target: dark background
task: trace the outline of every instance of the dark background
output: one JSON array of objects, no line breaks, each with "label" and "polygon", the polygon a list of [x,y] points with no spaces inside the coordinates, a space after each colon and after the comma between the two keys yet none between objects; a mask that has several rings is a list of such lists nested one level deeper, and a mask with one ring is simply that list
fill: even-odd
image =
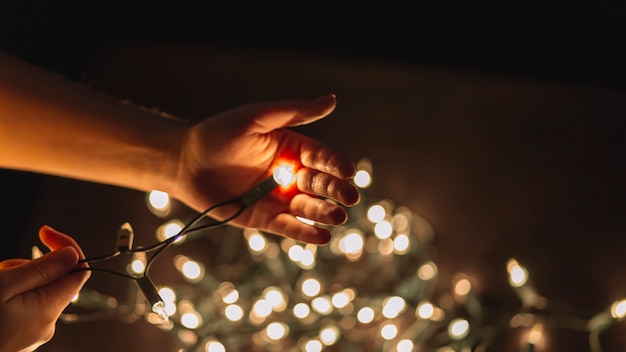
[{"label": "dark background", "polygon": [[[541,291],[591,315],[626,294],[623,250],[625,243],[626,99],[626,56],[622,37],[626,34],[626,5],[622,4],[454,2],[403,4],[362,4],[351,6],[320,2],[281,4],[215,4],[88,2],[62,4],[8,1],[0,4],[0,50],[115,95],[194,119],[254,100],[308,97],[335,91],[339,99],[337,117],[302,130],[355,157],[371,157],[376,171],[378,195],[406,204],[432,222],[438,234],[438,246],[443,272],[464,271],[477,277],[486,304],[507,309],[516,305],[501,270],[508,257],[515,256],[526,261]],[[4,257],[25,256],[39,225],[52,222],[74,235],[94,253],[102,249],[101,241],[134,211],[142,199],[132,191],[12,171],[0,172],[4,198]],[[66,350],[135,350],[134,341],[168,341],[151,330],[103,324],[84,327],[62,325],[47,351]],[[585,335],[554,329],[551,351],[587,351]],[[606,333],[606,351],[624,350],[623,323]],[[100,328],[106,344],[89,339]],[[504,336],[499,351],[515,350]],[[84,233],[94,223],[99,225],[89,234]]]}]

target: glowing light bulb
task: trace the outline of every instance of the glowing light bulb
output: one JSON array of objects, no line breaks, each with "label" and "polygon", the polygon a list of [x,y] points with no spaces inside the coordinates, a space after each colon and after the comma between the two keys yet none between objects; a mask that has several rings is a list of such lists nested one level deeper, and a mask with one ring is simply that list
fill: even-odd
[{"label": "glowing light bulb", "polygon": [[182,272],[185,277],[193,280],[197,279],[202,275],[202,271],[201,266],[196,262],[191,260],[186,262],[182,265]]},{"label": "glowing light bulb", "polygon": [[367,218],[373,223],[377,223],[383,220],[386,214],[384,207],[378,204],[370,207],[367,212]]},{"label": "glowing light bulb", "polygon": [[176,299],[176,295],[174,291],[171,288],[167,287],[161,287],[158,292],[163,301],[168,302],[174,302]]},{"label": "glowing light bulb", "polygon": [[381,327],[380,333],[383,338],[387,340],[391,340],[395,338],[397,335],[398,331],[397,326],[392,323],[387,323]]},{"label": "glowing light bulb", "polygon": [[466,278],[462,278],[458,280],[454,286],[454,291],[456,295],[461,296],[466,296],[471,290],[471,282]]},{"label": "glowing light bulb", "polygon": [[626,315],[626,299],[622,299],[624,300],[617,301],[612,304],[610,311],[611,311],[611,316],[615,319],[619,319],[617,320],[624,318]]},{"label": "glowing light bulb", "polygon": [[374,232],[376,236],[380,239],[386,239],[390,237],[393,232],[393,230],[390,222],[382,220],[377,223],[376,224],[374,228]]},{"label": "glowing light bulb", "polygon": [[181,324],[186,327],[190,329],[195,329],[201,325],[202,321],[202,320],[199,314],[193,311],[192,312],[188,312],[183,314],[181,317]]},{"label": "glowing light bulb", "polygon": [[399,341],[397,347],[397,351],[400,352],[409,352],[413,351],[414,345],[412,341],[407,339],[402,339],[404,340]]},{"label": "glowing light bulb", "polygon": [[205,344],[205,348],[206,352],[224,352],[226,351],[225,346],[221,343],[217,341],[209,341]]},{"label": "glowing light bulb", "polygon": [[159,302],[154,303],[151,309],[155,313],[165,322],[169,322],[169,316],[166,310],[165,302],[161,301],[157,301]]},{"label": "glowing light bulb", "polygon": [[438,271],[437,265],[433,262],[432,261],[428,261],[422,265],[418,270],[418,276],[421,280],[428,281],[432,279],[437,275]]},{"label": "glowing light bulb", "polygon": [[225,316],[231,321],[238,321],[242,319],[244,313],[242,308],[239,305],[233,304],[228,306],[225,309]]},{"label": "glowing light bulb", "polygon": [[288,330],[288,329],[287,325],[281,322],[271,322],[266,328],[266,333],[269,338],[273,340],[278,340],[282,338],[287,334]]},{"label": "glowing light bulb", "polygon": [[406,303],[404,299],[398,296],[393,296],[385,299],[383,303],[383,307],[382,312],[383,316],[390,319],[396,318],[406,307]]},{"label": "glowing light bulb", "polygon": [[160,216],[164,216],[169,212],[170,208],[170,199],[169,195],[165,192],[154,190],[148,193],[147,199],[148,207],[151,212],[156,215]]},{"label": "glowing light bulb", "polygon": [[448,332],[451,337],[458,340],[462,339],[468,335],[469,331],[469,322],[464,319],[457,318],[450,322],[448,328]]},{"label": "glowing light bulb", "polygon": [[330,314],[332,311],[333,307],[328,297],[324,296],[325,297],[318,297],[314,298],[311,302],[311,304],[314,310],[321,314],[326,315]]},{"label": "glowing light bulb", "polygon": [[434,307],[431,303],[427,302],[424,302],[419,304],[416,310],[416,315],[419,317],[423,319],[429,319],[433,316],[434,312]]},{"label": "glowing light bulb", "polygon": [[320,339],[324,345],[331,345],[337,342],[337,341],[339,337],[339,330],[337,327],[333,326],[328,326],[323,328],[320,332]]},{"label": "glowing light bulb", "polygon": [[342,308],[346,306],[350,303],[350,300],[348,294],[344,292],[339,292],[335,294],[334,294],[331,299],[332,305],[337,308]]},{"label": "glowing light bulb", "polygon": [[370,323],[374,320],[375,314],[373,309],[369,307],[362,307],[357,314],[357,317],[358,321],[364,324]]},{"label": "glowing light bulb", "polygon": [[410,245],[410,241],[409,237],[405,234],[398,234],[394,240],[393,244],[394,248],[394,252],[397,254],[406,254],[408,251]]},{"label": "glowing light bulb", "polygon": [[304,303],[297,303],[293,308],[293,312],[294,316],[295,316],[302,319],[306,317],[310,314],[310,309],[308,305]]},{"label": "glowing light bulb", "polygon": [[520,287],[526,284],[528,280],[528,271],[522,266],[514,259],[509,259],[507,264],[507,268],[509,273],[509,282],[512,287]]},{"label": "glowing light bulb", "polygon": [[346,235],[342,238],[341,238],[339,243],[341,251],[346,254],[356,254],[360,253],[363,249],[364,244],[364,240],[362,234],[357,231],[352,231]]},{"label": "glowing light bulb", "polygon": [[308,352],[318,352],[322,351],[323,346],[321,342],[317,340],[309,340],[305,345],[305,351]]},{"label": "glowing light bulb", "polygon": [[315,279],[311,278],[306,280],[302,283],[302,290],[305,295],[309,297],[312,297],[318,294],[321,290],[321,285],[319,281]]},{"label": "glowing light bulb", "polygon": [[372,179],[370,173],[364,170],[358,170],[355,175],[353,179],[354,179],[355,186],[356,185],[360,188],[366,188],[371,185]]},{"label": "glowing light bulb", "polygon": [[294,166],[292,165],[283,164],[276,167],[273,173],[273,177],[277,184],[283,187],[287,187],[291,185],[296,181],[296,177],[295,170]]}]

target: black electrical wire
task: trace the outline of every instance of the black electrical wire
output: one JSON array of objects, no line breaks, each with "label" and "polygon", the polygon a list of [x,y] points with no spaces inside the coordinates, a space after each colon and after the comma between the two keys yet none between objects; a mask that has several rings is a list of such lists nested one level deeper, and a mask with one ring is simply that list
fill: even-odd
[{"label": "black electrical wire", "polygon": [[[81,259],[78,263],[93,263],[100,262],[112,259],[124,253],[137,253],[142,252],[146,253],[155,251],[146,262],[146,266],[143,275],[146,275],[150,266],[164,250],[177,240],[182,237],[193,233],[223,225],[233,220],[237,217],[247,208],[248,204],[243,204],[234,214],[223,220],[214,222],[196,227],[191,227],[198,223],[209,213],[220,207],[239,202],[242,202],[242,198],[239,197],[218,203],[208,208],[185,225],[177,234],[157,243],[147,247],[139,247],[123,251],[117,250],[111,253],[97,257]],[[73,269],[73,272],[84,271],[97,271],[119,276],[127,279],[136,280],[142,276],[135,276],[108,269],[96,267],[81,267]]]}]

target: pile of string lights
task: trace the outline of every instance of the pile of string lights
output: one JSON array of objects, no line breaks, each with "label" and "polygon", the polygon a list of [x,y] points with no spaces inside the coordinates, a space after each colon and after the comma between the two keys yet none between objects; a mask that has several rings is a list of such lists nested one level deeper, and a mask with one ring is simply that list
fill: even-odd
[{"label": "pile of string lights", "polygon": [[[151,265],[162,251],[192,234],[203,235],[203,231],[225,225],[241,213],[245,208],[293,177],[286,168],[277,178],[271,177],[241,197],[212,206],[185,225],[172,217],[157,230],[158,243],[148,247],[133,247],[133,230],[128,223],[122,225],[118,233],[116,250],[111,254],[86,260],[90,270],[116,275],[134,282],[136,296],[125,303],[86,288],[75,298],[73,306],[92,311],[88,314],[63,313],[61,320],[68,323],[119,316],[130,321],[144,319],[158,328],[171,332],[184,352],[265,351],[319,352],[324,351],[390,351],[394,352],[431,351],[443,352],[485,351],[504,329],[523,329],[518,351],[540,351],[544,346],[544,328],[565,328],[588,334],[591,351],[601,351],[600,334],[626,315],[626,300],[614,301],[606,310],[589,317],[552,314],[546,309],[551,301],[537,293],[525,267],[512,257],[506,264],[510,285],[520,301],[520,309],[506,317],[504,324],[488,324],[484,318],[485,312],[479,296],[472,287],[472,279],[460,272],[452,276],[451,289],[442,290],[433,245],[436,233],[427,221],[404,206],[396,206],[391,200],[372,200],[366,191],[372,183],[372,165],[368,159],[358,162],[354,183],[361,189],[362,203],[348,209],[349,219],[345,225],[333,229],[331,242],[324,246],[299,243],[290,239],[266,234],[255,229],[245,229],[239,238],[246,243],[228,259],[233,265],[214,265],[206,268],[201,258],[193,259],[181,252],[174,257],[173,264],[184,279],[185,284],[155,285],[148,274]],[[149,194],[148,208],[161,218],[167,218],[168,194],[156,191]],[[124,254],[131,254],[127,272],[121,273],[94,265]],[[219,206],[238,204],[242,207],[227,219],[201,224]],[[234,228],[226,225],[220,235],[210,232],[210,236],[227,236],[214,242],[232,246]]]}]

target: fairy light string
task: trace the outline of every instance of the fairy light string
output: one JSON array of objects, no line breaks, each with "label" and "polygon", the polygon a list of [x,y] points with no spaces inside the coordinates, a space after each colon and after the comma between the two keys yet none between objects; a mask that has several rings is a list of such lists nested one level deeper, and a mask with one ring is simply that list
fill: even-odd
[{"label": "fairy light string", "polygon": [[[362,202],[348,209],[348,223],[331,230],[333,234],[330,244],[323,246],[300,243],[290,239],[266,234],[256,229],[244,229],[240,234],[245,243],[239,251],[232,252],[233,233],[241,230],[226,226],[220,234],[211,233],[214,242],[230,250],[233,258],[226,258],[237,266],[214,264],[207,268],[202,260],[181,253],[175,256],[172,264],[183,277],[186,284],[154,285],[145,273],[160,252],[173,243],[183,239],[181,234],[191,232],[206,212],[187,225],[170,216],[169,196],[156,191],[148,195],[150,211],[165,221],[156,234],[160,244],[140,250],[132,248],[132,235],[127,247],[119,235],[117,252],[94,259],[93,263],[107,260],[122,253],[132,253],[132,261],[123,275],[141,281],[139,287],[149,301],[159,300],[158,310],[135,298],[123,303],[100,293],[83,289],[72,305],[91,309],[92,313],[81,315],[64,313],[60,320],[70,323],[106,318],[135,316],[171,333],[180,346],[180,352],[263,351],[384,351],[401,352],[424,351],[442,352],[465,351],[485,351],[504,330],[520,329],[525,332],[516,344],[521,352],[541,351],[545,346],[546,328],[566,329],[588,334],[590,351],[602,352],[600,335],[626,315],[626,299],[611,302],[605,310],[589,317],[550,311],[551,306],[559,303],[539,295],[525,266],[512,257],[503,265],[503,273],[508,275],[511,291],[519,298],[520,308],[494,323],[485,320],[486,313],[472,278],[461,272],[454,274],[450,283],[441,282],[434,247],[435,232],[426,220],[406,207],[387,199],[373,199],[368,192],[373,181],[372,163],[367,159],[358,161],[354,182],[361,190]],[[248,204],[258,200],[270,187],[262,188],[247,199]],[[237,213],[224,221],[198,227],[198,231],[223,225],[235,217]]]}]

